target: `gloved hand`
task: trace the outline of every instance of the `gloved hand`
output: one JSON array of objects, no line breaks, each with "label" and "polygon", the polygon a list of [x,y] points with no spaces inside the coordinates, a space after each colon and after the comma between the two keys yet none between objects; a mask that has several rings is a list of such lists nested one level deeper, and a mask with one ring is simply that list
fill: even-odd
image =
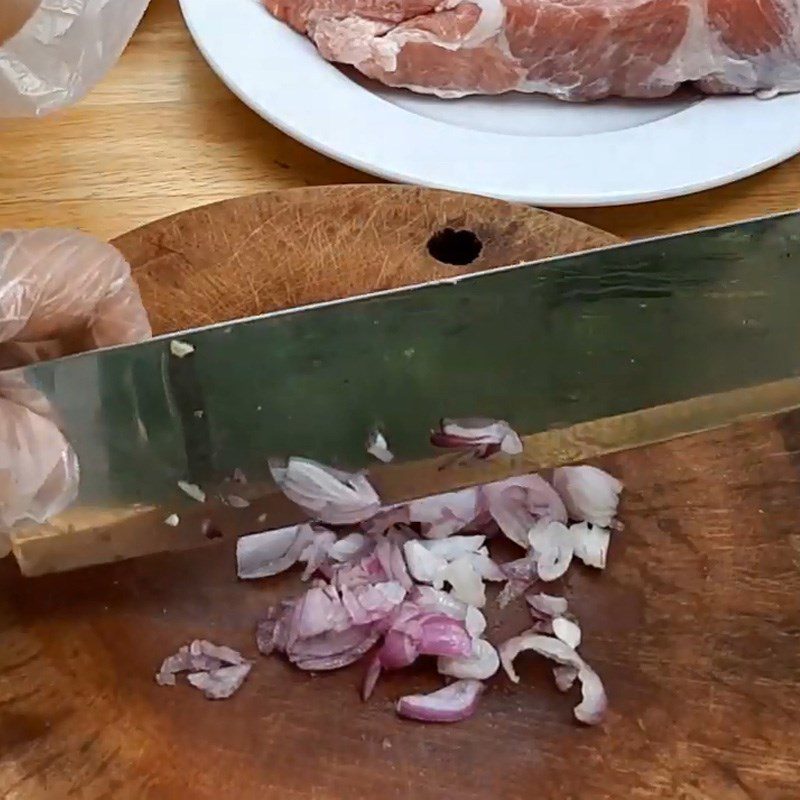
[{"label": "gloved hand", "polygon": [[[18,231],[0,232],[0,370],[36,359],[94,347],[142,340],[150,336],[150,326],[127,264],[114,248],[78,233],[45,229],[27,232]],[[40,116],[79,100],[114,63],[129,40],[150,0],[0,0],[0,117]],[[25,384],[18,372],[0,372],[0,556],[9,545],[3,530],[26,518],[40,522],[63,509],[77,494],[78,466],[75,455],[58,427],[56,416],[40,393]]]},{"label": "gloved hand", "polygon": [[54,111],[80,99],[106,72],[120,55],[147,7],[149,0],[7,0],[0,0],[0,117],[38,116]]},{"label": "gloved hand", "polygon": [[[127,262],[115,248],[78,232],[53,229],[0,232],[0,369],[17,366],[42,357],[52,357],[91,348],[142,341],[152,335],[149,322]],[[26,518],[40,522],[63,509],[76,497],[78,482],[78,464],[74,453],[59,429],[56,416],[40,393],[25,384],[18,372],[0,372],[0,556],[7,553],[8,541],[1,531]]]}]

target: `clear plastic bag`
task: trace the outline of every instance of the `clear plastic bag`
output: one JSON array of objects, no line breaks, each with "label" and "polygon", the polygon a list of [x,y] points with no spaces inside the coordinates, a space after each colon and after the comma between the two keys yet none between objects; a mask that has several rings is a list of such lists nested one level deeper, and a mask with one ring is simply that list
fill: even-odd
[{"label": "clear plastic bag", "polygon": [[9,545],[2,532],[25,519],[41,522],[66,507],[77,495],[78,463],[74,453],[59,428],[57,418],[41,394],[23,382],[20,371],[2,371],[44,357],[52,357],[78,351],[145,340],[151,336],[149,321],[127,262],[115,248],[76,231],[42,229],[31,231],[9,231],[0,233],[0,556]]},{"label": "clear plastic bag", "polygon": [[[117,59],[132,35],[150,0],[19,0],[0,0],[7,7],[0,11],[0,117],[40,116],[62,108],[78,100],[104,75]],[[3,42],[3,26],[7,31],[12,37]]]}]

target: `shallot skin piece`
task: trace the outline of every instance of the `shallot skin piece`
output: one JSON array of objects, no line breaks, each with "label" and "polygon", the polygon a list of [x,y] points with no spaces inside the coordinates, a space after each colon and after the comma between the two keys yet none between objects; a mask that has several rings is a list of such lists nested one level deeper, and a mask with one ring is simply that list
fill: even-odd
[{"label": "shallot skin piece", "polygon": [[590,101],[612,96],[632,98],[661,98],[689,82],[703,92],[740,94],[800,91],[800,4],[795,0],[480,0],[442,3],[435,0],[377,0],[368,3],[343,0],[263,0],[272,14],[308,36],[327,60],[353,66],[362,73],[385,84],[444,98],[511,92],[544,93],[566,101]]},{"label": "shallot skin piece", "polygon": [[395,707],[399,716],[424,722],[452,723],[467,719],[475,713],[480,696],[485,686],[478,680],[459,680],[441,689],[425,695],[409,695],[400,698]]}]

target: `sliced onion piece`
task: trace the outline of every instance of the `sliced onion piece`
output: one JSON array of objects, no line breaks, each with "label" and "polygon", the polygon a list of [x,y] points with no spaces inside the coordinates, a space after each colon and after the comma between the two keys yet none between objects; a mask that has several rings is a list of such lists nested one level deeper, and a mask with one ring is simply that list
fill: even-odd
[{"label": "sliced onion piece", "polygon": [[550,520],[542,519],[530,530],[528,538],[536,559],[536,566],[539,579],[547,582],[555,580],[563,576],[569,567],[573,556],[573,538],[568,529],[563,523]]},{"label": "sliced onion piece", "polygon": [[472,644],[472,654],[466,658],[458,658],[442,656],[438,658],[437,667],[440,674],[462,679],[473,679],[482,680],[490,678],[498,671],[500,664],[499,656],[493,645],[484,639],[474,638]]},{"label": "sliced onion piece", "polygon": [[374,553],[388,579],[399,582],[406,590],[412,589],[414,584],[408,570],[402,547],[397,541],[387,537],[379,540],[375,548]]},{"label": "sliced onion piece", "polygon": [[396,706],[397,714],[406,718],[427,722],[437,722],[444,723],[461,721],[470,717],[475,713],[480,696],[485,687],[479,680],[459,680],[443,688],[428,694],[420,695],[410,695],[400,698]]},{"label": "sliced onion piece", "polygon": [[553,478],[554,485],[566,505],[570,519],[581,522],[588,522],[604,528],[610,528],[616,515],[619,501],[619,495],[623,488],[623,483],[597,467],[586,465],[562,467],[555,470]]},{"label": "sliced onion piece", "polygon": [[443,539],[432,539],[418,542],[419,544],[431,553],[444,559],[448,562],[468,553],[478,553],[484,545],[486,537],[482,535],[453,535]]},{"label": "sliced onion piece", "polygon": [[382,669],[400,669],[413,663],[419,655],[445,656],[460,658],[468,658],[472,652],[472,640],[465,628],[464,623],[449,616],[420,612],[415,603],[409,602],[403,606],[395,616],[385,636],[383,644],[368,668],[362,690],[362,698],[368,699],[377,681]]},{"label": "sliced onion piece", "polygon": [[469,418],[459,420],[441,419],[439,429],[431,432],[430,440],[433,445],[441,448],[472,449],[479,458],[484,458],[500,451],[509,455],[520,455],[523,450],[523,444],[519,436],[506,421],[480,418]]},{"label": "sliced onion piece", "polygon": [[485,552],[471,553],[466,555],[476,573],[484,580],[493,582],[497,582],[506,580],[506,576],[500,567],[489,556],[485,548],[481,549]]},{"label": "sliced onion piece", "polygon": [[357,473],[353,474],[334,469],[305,458],[292,457],[285,466],[270,462],[270,469],[274,480],[287,497],[317,519],[330,524],[354,524],[368,519],[380,511],[380,498],[364,475]]},{"label": "sliced onion piece", "polygon": [[551,625],[553,634],[560,640],[573,649],[577,649],[581,642],[581,627],[574,621],[562,616],[553,618]]},{"label": "sliced onion piece", "polygon": [[361,523],[360,527],[367,535],[377,536],[387,532],[396,526],[403,525],[408,525],[410,521],[408,506],[402,505],[389,506],[380,510],[371,518]]},{"label": "sliced onion piece", "polygon": [[406,562],[411,575],[417,582],[428,584],[441,585],[442,575],[449,562],[443,557],[432,552],[424,546],[423,542],[413,539],[406,542],[403,547]]},{"label": "sliced onion piece", "polygon": [[538,520],[567,521],[567,512],[561,499],[553,487],[539,475],[529,474],[484,485],[481,489],[482,501],[504,535],[524,548],[528,548],[528,533]]},{"label": "sliced onion piece", "polygon": [[310,524],[302,524],[245,536],[238,539],[236,550],[238,577],[242,579],[253,579],[274,576],[288,569],[299,561],[306,548],[315,540],[314,530]]},{"label": "sliced onion piece", "polygon": [[[577,671],[577,677],[582,687],[582,701],[574,710],[575,718],[588,725],[600,724],[607,709],[607,699],[603,685],[598,675],[573,649],[557,638],[536,634],[526,633],[508,640],[498,647],[502,666],[512,681],[518,683],[520,679],[513,667],[513,660],[523,651],[532,650],[561,665],[568,666]],[[561,681],[559,688],[565,685],[568,673],[562,672],[557,679]]]},{"label": "sliced onion piece", "polygon": [[190,672],[188,679],[192,685],[204,691],[205,696],[211,699],[223,699],[232,695],[241,685],[251,668],[251,662],[246,659],[237,651],[229,647],[216,645],[206,640],[194,640],[188,645],[184,645],[174,654],[164,660],[156,676],[156,682],[160,685],[175,686],[177,673]]},{"label": "sliced onion piece", "polygon": [[486,601],[485,589],[483,581],[473,564],[470,555],[465,555],[448,564],[441,574],[441,578],[451,586],[452,595],[457,599],[469,605],[481,608],[485,605]]},{"label": "sliced onion piece", "polygon": [[293,664],[301,669],[309,671],[328,671],[342,668],[354,663],[364,656],[378,641],[380,637],[379,631],[374,630],[373,626],[355,626],[339,632],[327,632],[316,637],[296,642],[286,655]]},{"label": "sliced onion piece", "polygon": [[328,553],[329,557],[335,561],[341,563],[349,561],[363,552],[367,546],[367,539],[363,534],[356,532],[347,535],[339,539],[329,548]]},{"label": "sliced onion piece", "polygon": [[574,555],[583,561],[586,565],[600,569],[604,569],[606,565],[608,549],[610,542],[610,530],[584,522],[570,525],[570,532],[573,538]]},{"label": "sliced onion piece", "polygon": [[568,601],[562,597],[554,596],[543,593],[526,595],[526,601],[532,613],[538,618],[552,618],[565,615],[568,609]]},{"label": "sliced onion piece", "polygon": [[387,440],[381,431],[376,429],[369,436],[367,444],[367,452],[378,460],[384,463],[389,463],[394,459],[394,455],[389,448]]},{"label": "sliced onion piece", "polygon": [[487,627],[487,621],[484,615],[479,609],[472,605],[468,605],[464,620],[466,629],[470,636],[474,638],[482,636]]},{"label": "sliced onion piece", "polygon": [[189,497],[199,503],[205,503],[206,499],[206,494],[201,487],[196,484],[181,480],[177,482],[177,484],[180,490]]},{"label": "sliced onion piece", "polygon": [[310,544],[305,547],[298,560],[305,563],[306,566],[301,578],[303,581],[307,581],[325,562],[328,558],[329,551],[336,542],[336,534],[331,531],[325,530],[313,530],[313,538]]},{"label": "sliced onion piece", "polygon": [[481,513],[479,490],[476,486],[459,491],[441,494],[415,500],[407,504],[408,522],[421,524],[423,536],[430,539],[440,539],[450,536],[467,527]]},{"label": "sliced onion piece", "polygon": [[195,672],[188,675],[187,679],[191,685],[202,691],[207,699],[226,699],[233,695],[241,686],[253,666],[249,663],[223,667],[205,672]]},{"label": "sliced onion piece", "polygon": [[353,588],[344,586],[341,590],[341,600],[350,617],[352,624],[362,625],[379,621],[389,616],[403,601],[406,595],[406,590],[400,583],[392,581],[371,585],[367,584]]}]

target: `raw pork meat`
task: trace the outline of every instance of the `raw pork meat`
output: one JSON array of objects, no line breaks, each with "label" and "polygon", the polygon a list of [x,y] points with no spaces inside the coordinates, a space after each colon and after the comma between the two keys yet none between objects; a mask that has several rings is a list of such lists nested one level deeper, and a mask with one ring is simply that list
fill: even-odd
[{"label": "raw pork meat", "polygon": [[682,84],[691,83],[707,93],[800,92],[800,0],[472,0],[264,0],[269,11],[311,39],[327,60],[356,67],[360,72],[383,83],[448,98],[515,91],[544,93],[573,102],[610,97],[651,98],[667,96]]}]

